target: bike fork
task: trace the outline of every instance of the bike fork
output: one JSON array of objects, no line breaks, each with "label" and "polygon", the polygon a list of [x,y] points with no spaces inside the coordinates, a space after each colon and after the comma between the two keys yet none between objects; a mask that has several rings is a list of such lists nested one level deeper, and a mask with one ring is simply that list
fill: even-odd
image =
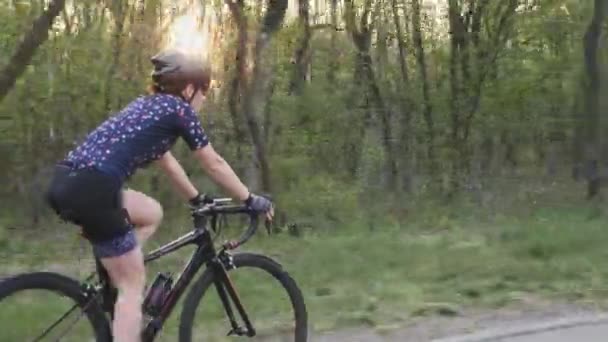
[{"label": "bike fork", "polygon": [[[233,335],[252,337],[256,335],[256,332],[250,321],[248,316],[241,302],[237,292],[230,279],[226,270],[218,259],[212,262],[215,276],[214,279],[214,284],[230,321],[232,329],[228,334],[228,336]],[[245,324],[245,328],[241,327],[237,322],[232,308],[231,301],[233,302],[240,316]]]}]

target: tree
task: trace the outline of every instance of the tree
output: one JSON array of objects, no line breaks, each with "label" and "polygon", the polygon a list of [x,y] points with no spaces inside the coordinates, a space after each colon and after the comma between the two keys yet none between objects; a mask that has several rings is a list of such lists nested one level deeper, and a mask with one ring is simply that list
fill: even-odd
[{"label": "tree", "polygon": [[487,13],[491,10],[489,0],[472,0],[467,2],[458,0],[448,0],[450,43],[450,60],[449,64],[450,86],[451,146],[453,147],[451,168],[452,170],[450,195],[458,191],[464,180],[468,175],[471,155],[469,138],[474,117],[479,112],[483,88],[489,72],[494,66],[500,53],[513,33],[513,18],[518,4],[517,0],[502,1],[495,3],[492,13]]},{"label": "tree", "polygon": [[298,46],[295,52],[294,61],[294,70],[289,89],[289,94],[300,94],[308,73],[309,61],[309,50],[310,40],[312,35],[309,18],[309,0],[299,0],[299,11],[298,9],[300,26],[302,31],[301,36],[298,42]]},{"label": "tree", "polygon": [[14,85],[18,78],[25,70],[39,46],[45,42],[48,38],[48,31],[53,23],[54,19],[60,14],[65,4],[65,0],[54,0],[49,3],[48,8],[34,21],[31,30],[26,34],[14,53],[9,62],[0,73],[0,103]]},{"label": "tree", "polygon": [[422,33],[420,15],[420,5],[419,0],[412,0],[412,7],[413,11],[412,15],[413,35],[413,39],[416,51],[416,57],[422,84],[422,90],[424,106],[423,114],[427,130],[428,142],[427,154],[429,161],[429,166],[430,170],[436,170],[435,157],[435,131],[433,115],[433,106],[430,97],[430,87],[427,72],[427,68],[425,56],[425,51],[422,39]]},{"label": "tree", "polygon": [[601,151],[600,134],[600,91],[601,87],[600,80],[600,68],[598,60],[598,49],[602,31],[602,26],[606,16],[606,12],[608,5],[606,0],[595,0],[593,15],[585,33],[583,40],[585,73],[584,78],[584,113],[582,117],[584,121],[584,147],[585,167],[588,179],[588,197],[593,198],[599,194],[600,186],[600,173],[599,169]]},{"label": "tree", "polygon": [[254,146],[256,159],[260,169],[260,177],[262,191],[271,192],[272,188],[271,184],[270,167],[266,150],[266,144],[263,138],[264,134],[259,124],[259,119],[265,108],[262,102],[265,98],[265,94],[267,90],[267,85],[272,72],[267,65],[267,61],[264,57],[265,50],[270,42],[272,36],[279,28],[283,21],[287,7],[287,0],[269,0],[268,7],[260,28],[256,38],[253,60],[254,65],[251,80],[247,87],[244,97],[244,114]]},{"label": "tree", "polygon": [[395,189],[398,172],[394,146],[393,144],[392,111],[386,104],[384,100],[377,81],[373,66],[373,62],[370,54],[371,38],[372,31],[370,15],[372,4],[372,0],[366,0],[363,13],[360,19],[360,24],[356,25],[354,8],[351,0],[346,0],[345,20],[347,28],[357,49],[357,67],[356,72],[361,73],[363,82],[367,85],[366,96],[369,100],[368,103],[373,103],[375,111],[380,119],[381,124],[383,148],[386,154],[386,160],[387,180],[386,185],[388,189]]}]

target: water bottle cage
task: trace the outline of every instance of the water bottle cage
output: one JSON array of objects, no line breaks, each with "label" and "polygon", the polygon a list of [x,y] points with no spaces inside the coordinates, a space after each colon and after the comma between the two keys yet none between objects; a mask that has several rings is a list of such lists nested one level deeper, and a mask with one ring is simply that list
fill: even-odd
[{"label": "water bottle cage", "polygon": [[166,299],[167,296],[171,289],[173,280],[170,276],[160,273],[159,273],[149,289],[143,304],[145,311],[152,316],[156,316],[159,312]]}]

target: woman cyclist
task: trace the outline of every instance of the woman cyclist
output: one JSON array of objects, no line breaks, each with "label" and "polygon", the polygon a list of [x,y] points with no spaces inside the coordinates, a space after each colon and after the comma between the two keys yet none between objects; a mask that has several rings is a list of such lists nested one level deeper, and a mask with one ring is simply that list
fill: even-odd
[{"label": "woman cyclist", "polygon": [[202,197],[189,179],[181,165],[169,151],[179,137],[183,138],[208,175],[231,196],[272,219],[273,205],[267,198],[250,193],[228,164],[212,147],[195,112],[200,110],[210,85],[210,71],[194,59],[176,51],[164,51],[150,59],[154,67],[150,95],[138,97],[91,132],[84,142],[68,153],[65,159],[58,163],[46,196],[49,205],[64,219],[81,226],[84,234],[92,244],[94,253],[100,260],[118,291],[113,324],[114,342],[138,342],[142,317],[141,308],[145,283],[145,272],[141,247],[161,223],[162,209],[159,202],[140,192],[122,187],[124,183],[136,170],[153,162],[160,167],[180,194],[193,205],[199,203]]}]

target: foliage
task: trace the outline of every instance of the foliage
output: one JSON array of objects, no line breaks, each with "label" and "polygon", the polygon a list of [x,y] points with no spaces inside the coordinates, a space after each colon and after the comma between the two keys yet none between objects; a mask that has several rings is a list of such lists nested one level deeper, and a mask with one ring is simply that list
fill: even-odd
[{"label": "foliage", "polygon": [[[576,127],[581,120],[583,63],[582,38],[594,7],[571,0],[520,1],[511,21],[500,32],[507,2],[491,1],[482,14],[479,2],[449,1],[423,5],[420,28],[413,19],[414,2],[396,0],[396,7],[389,2],[369,2],[369,18],[365,18],[364,3],[354,3],[355,26],[348,28],[341,17],[333,24],[330,17],[311,13],[309,51],[296,63],[307,63],[304,88],[297,94],[289,94],[296,64],[295,54],[306,24],[289,15],[264,56],[270,67],[263,75],[271,86],[260,103],[265,107],[256,114],[263,133],[276,197],[283,200],[288,221],[305,221],[315,217],[324,222],[345,222],[356,212],[390,197],[396,201],[385,207],[404,209],[413,196],[429,194],[443,198],[455,191],[483,191],[508,170],[531,172],[540,180],[550,168],[567,169],[575,163]],[[185,3],[171,13],[162,3],[154,1],[121,3],[105,2],[84,1],[67,3],[65,12],[56,18],[49,40],[37,50],[33,60],[0,107],[1,128],[6,132],[0,138],[2,185],[0,198],[11,198],[6,209],[20,209],[12,215],[32,217],[35,224],[45,212],[40,200],[49,166],[59,159],[93,127],[144,91],[148,78],[147,58],[166,41],[166,24],[188,9]],[[215,15],[224,45],[214,46],[213,56],[222,62],[219,84],[201,117],[217,148],[254,188],[259,185],[249,131],[243,117],[233,117],[228,107],[231,82],[238,72],[234,62],[237,39],[235,21],[228,12],[219,12],[221,1],[205,9]],[[30,23],[43,9],[18,3],[0,5],[0,50],[12,51]],[[458,12],[463,23],[481,12],[479,40],[476,44],[474,26],[464,33],[469,44],[456,62],[456,73],[452,73],[454,31],[450,32],[449,4]],[[170,208],[177,207],[178,198],[160,184],[157,171],[143,171],[131,184],[157,197]],[[181,144],[176,153],[201,187],[210,188]],[[248,47],[252,49],[260,10],[252,6],[244,8],[250,25]],[[370,39],[369,61],[349,30],[358,29],[357,39]],[[397,165],[397,187],[387,182],[392,164]],[[470,135],[462,137],[467,127],[459,127],[470,114]],[[428,119],[433,119],[435,140],[431,142]],[[402,29],[397,31],[392,11],[397,11]],[[405,56],[399,55],[398,39],[405,41]],[[486,73],[477,88],[474,76],[482,71]],[[456,98],[451,90],[453,77],[458,77]],[[421,30],[421,45],[416,47],[415,30]],[[428,84],[429,98],[425,99],[422,84]],[[0,66],[7,62],[7,53],[0,55]],[[603,50],[598,53],[603,61],[607,56]],[[470,107],[478,96],[479,106]],[[466,78],[467,65],[473,76]]]},{"label": "foliage", "polygon": [[[442,315],[461,315],[470,307],[491,309],[546,299],[578,300],[604,306],[607,298],[603,279],[608,273],[603,265],[608,261],[605,249],[608,238],[606,212],[595,212],[589,209],[584,200],[572,195],[576,187],[571,181],[544,187],[532,186],[518,179],[505,182],[504,186],[519,194],[512,198],[500,197],[489,207],[496,210],[480,211],[465,201],[447,207],[433,200],[422,200],[412,206],[408,220],[399,225],[385,225],[372,232],[367,225],[350,226],[346,229],[314,230],[296,238],[288,234],[267,235],[261,231],[242,250],[261,251],[278,259],[301,286],[308,306],[311,328],[317,331],[343,326],[370,326],[397,325],[419,316]],[[89,249],[70,226],[61,226],[17,235],[0,253],[7,273],[30,270],[51,269],[81,278],[85,278],[94,266]],[[239,287],[239,294],[249,299],[255,296],[272,310],[253,311],[259,322],[280,314],[281,298],[271,282],[265,279]],[[206,308],[206,314],[199,319],[207,334],[225,333],[225,318],[216,300]],[[180,269],[192,250],[186,249],[151,264],[149,274]],[[165,223],[147,246],[148,251],[186,231]],[[179,315],[174,316],[162,337],[172,339]],[[252,298],[246,301],[248,308],[258,303]],[[229,226],[230,237],[238,233]],[[22,322],[28,322],[32,316],[28,315]],[[346,227],[338,223],[335,228]],[[327,196],[336,196],[334,191]]]}]

